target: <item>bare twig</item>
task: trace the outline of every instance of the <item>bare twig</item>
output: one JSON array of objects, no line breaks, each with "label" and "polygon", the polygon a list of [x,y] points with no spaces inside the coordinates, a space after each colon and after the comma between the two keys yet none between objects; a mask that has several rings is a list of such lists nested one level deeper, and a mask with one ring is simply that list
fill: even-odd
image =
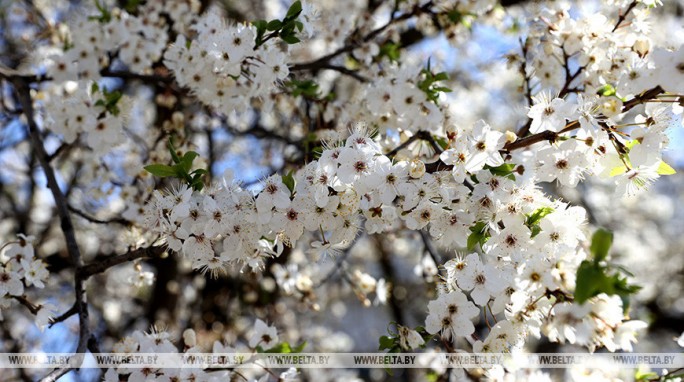
[{"label": "bare twig", "polygon": [[49,326],[50,328],[56,324],[64,321],[70,317],[77,313],[77,305],[75,302],[66,312],[61,315],[57,317],[51,318],[50,321]]},{"label": "bare twig", "polygon": [[101,224],[106,224],[115,223],[121,225],[127,226],[131,224],[128,220],[121,218],[114,218],[106,220],[102,220],[95,218],[76,208],[69,204],[68,207],[69,210],[79,216],[87,220],[92,223]]},{"label": "bare twig", "polygon": [[633,0],[630,4],[625,11],[620,13],[619,17],[617,22],[611,32],[615,32],[625,20],[629,13],[634,9],[637,4],[637,0]]},{"label": "bare twig", "polygon": [[398,22],[409,19],[415,16],[429,11],[433,5],[431,0],[427,3],[420,7],[416,6],[411,12],[405,13],[397,17],[393,17],[384,25],[370,32],[359,40],[354,40],[342,47],[328,54],[310,62],[294,64],[290,68],[291,71],[308,70],[316,71],[317,70],[326,68],[330,69],[329,64],[332,59],[342,54],[350,52],[363,44],[368,42],[380,34],[392,25]]},{"label": "bare twig", "polygon": [[410,137],[404,142],[386,154],[386,156],[391,157],[396,156],[398,152],[408,147],[409,145],[418,140],[424,140],[430,143],[431,147],[439,154],[443,151],[436,142],[433,137],[430,133],[426,131],[420,130]]},{"label": "bare twig", "polygon": [[442,263],[441,255],[440,255],[438,250],[434,246],[431,240],[426,231],[422,229],[418,231],[424,244],[425,249],[437,267]]},{"label": "bare twig", "polygon": [[151,247],[141,248],[133,250],[121,255],[107,257],[82,267],[78,269],[77,274],[85,280],[96,274],[101,273],[114,266],[138,259],[147,258],[153,258],[158,257],[166,251],[166,246],[153,246]]},{"label": "bare twig", "polygon": [[31,314],[36,315],[42,307],[39,304],[38,306],[32,303],[24,296],[10,295],[13,299],[17,300],[20,304],[24,306],[29,310]]}]

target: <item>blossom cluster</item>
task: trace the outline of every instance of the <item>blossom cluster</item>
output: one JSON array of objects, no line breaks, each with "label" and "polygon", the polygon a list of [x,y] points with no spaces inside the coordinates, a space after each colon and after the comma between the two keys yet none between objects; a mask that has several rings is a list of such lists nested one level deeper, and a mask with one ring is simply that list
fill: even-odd
[{"label": "blossom cluster", "polygon": [[[201,367],[163,368],[147,368],[133,369],[125,367],[117,368],[110,368],[104,375],[104,382],[117,382],[125,375],[129,381],[148,381],[152,379],[175,380],[226,381],[234,373],[239,373],[243,378],[249,377],[259,377],[258,381],[268,381],[270,374],[265,371],[255,373],[255,369],[250,359],[252,354],[273,348],[280,343],[277,329],[261,320],[257,319],[254,324],[247,344],[239,343],[234,347],[225,345],[222,341],[214,341],[210,352],[218,354],[239,354],[243,357],[242,366],[234,370],[206,370]],[[126,337],[114,345],[113,352],[125,355],[133,355],[137,353],[158,354],[176,354],[181,353],[187,355],[206,352],[198,342],[197,335],[193,329],[187,329],[183,334],[183,345],[181,352],[173,342],[173,337],[164,329],[154,328],[148,333],[137,331]],[[296,380],[297,370],[292,368],[280,374],[279,380],[288,381]]]},{"label": "blossom cluster", "polygon": [[[249,105],[245,100],[256,98],[266,98],[277,89],[277,85],[285,80],[289,74],[287,49],[283,49],[273,38],[257,46],[255,42],[258,32],[253,24],[226,25],[223,19],[217,13],[209,12],[192,27],[197,37],[189,41],[184,35],[179,35],[175,43],[164,53],[164,63],[174,74],[177,81],[180,85],[188,88],[199,101],[223,113],[246,110]],[[310,18],[305,14],[300,17],[305,22]],[[301,29],[309,29],[302,24]]]},{"label": "blossom cluster", "polygon": [[[83,81],[79,81],[74,87],[70,86],[64,89],[64,95],[53,94],[46,104],[49,118],[47,122],[47,127],[54,132],[61,135],[65,143],[73,143],[81,136],[85,134],[85,142],[87,146],[98,152],[108,152],[113,148],[125,142],[124,121],[122,108],[127,108],[125,98],[121,99],[121,93],[108,93],[104,88],[101,92],[96,85],[87,88]],[[118,98],[112,103],[112,97]]]},{"label": "blossom cluster", "polygon": [[[30,305],[32,304],[23,298],[26,288],[33,286],[42,290],[50,275],[44,261],[34,256],[33,237],[19,234],[18,240],[5,243],[0,248],[0,320],[4,318],[1,311],[9,309],[11,303],[20,300]],[[53,312],[51,303],[39,306],[32,306],[36,311],[38,325],[42,328],[46,325],[49,317]]]},{"label": "blossom cluster", "polygon": [[[476,330],[471,321],[483,309],[493,315],[505,312],[507,326],[517,337],[496,347],[484,341],[484,350],[522,345],[528,333],[540,335],[542,329],[548,333],[576,326],[564,311],[599,308],[587,325],[586,335],[576,342],[591,347],[602,345],[616,349],[615,333],[633,339],[633,332],[620,328],[622,307],[621,299],[598,299],[589,305],[561,304],[574,290],[577,267],[586,256],[580,246],[583,239],[584,210],[548,198],[531,183],[518,184],[513,176],[496,176],[486,162],[495,165],[503,161],[497,149],[481,152],[482,159],[470,166],[470,188],[464,185],[464,176],[455,177],[448,171],[427,173],[423,163],[400,161],[393,163],[363,129],[354,131],[340,146],[333,145],[293,177],[295,184],[289,187],[279,175],[265,179],[262,190],[256,197],[233,183],[201,193],[183,186],[166,195],[157,191],[147,210],[148,224],[165,237],[170,248],[183,253],[196,267],[218,273],[227,263],[242,262],[257,270],[267,257],[281,255],[283,243],[293,247],[308,231],[315,239],[311,253],[333,256],[353,241],[362,223],[368,233],[381,233],[401,226],[415,230],[426,229],[437,242],[446,247],[463,248],[474,233],[482,236],[482,260],[477,253],[449,261],[444,266],[448,271],[446,293],[430,304],[426,327],[429,333],[440,333],[447,339],[469,336]],[[472,151],[489,134],[499,135],[480,122],[466,138]],[[620,315],[606,318],[601,306]],[[595,326],[603,322],[611,322],[608,328]],[[620,346],[629,346],[629,341],[619,339]],[[567,340],[575,344],[576,336]],[[469,292],[471,302],[463,292]]]},{"label": "blossom cluster", "polygon": [[70,28],[64,32],[62,49],[48,55],[50,62],[46,74],[57,83],[81,79],[96,80],[101,77],[101,69],[110,66],[110,53],[133,72],[138,73],[149,72],[153,63],[158,62],[168,44],[167,20],[171,21],[175,29],[193,22],[199,9],[198,4],[194,2],[174,1],[149,1],[138,9],[137,15],[130,14],[124,10],[117,9],[114,13],[103,7],[93,10],[98,16],[83,16],[69,24]]}]

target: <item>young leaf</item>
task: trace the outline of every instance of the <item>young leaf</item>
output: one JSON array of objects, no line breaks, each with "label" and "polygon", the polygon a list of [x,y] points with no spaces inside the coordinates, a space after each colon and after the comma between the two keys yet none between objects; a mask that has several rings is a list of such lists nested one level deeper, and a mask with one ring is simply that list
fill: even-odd
[{"label": "young leaf", "polygon": [[281,39],[287,43],[290,44],[294,44],[300,42],[300,39],[295,36],[292,34],[287,34],[289,35],[285,35],[281,36]]},{"label": "young leaf", "polygon": [[392,348],[396,345],[396,339],[395,337],[385,336],[381,336],[379,339],[379,346],[378,350],[388,350]]},{"label": "young leaf", "polygon": [[291,349],[292,353],[301,353],[304,349],[306,346],[307,342],[305,341],[302,342],[302,343],[298,345],[294,348]]},{"label": "young leaf", "polygon": [[580,265],[577,272],[576,285],[574,296],[575,301],[581,304],[585,302],[590,298],[602,293],[613,294],[614,291],[610,282],[604,273],[601,267],[599,267],[594,263],[585,260]]},{"label": "young leaf", "polygon": [[286,175],[281,176],[283,184],[285,184],[288,189],[289,189],[291,193],[294,192],[295,185],[295,181],[293,175],[293,171],[291,171]]},{"label": "young leaf", "polygon": [[528,227],[538,224],[541,219],[546,216],[554,212],[555,211],[553,208],[549,207],[543,207],[539,208],[529,215],[525,223]]},{"label": "young leaf", "polygon": [[590,252],[592,253],[595,263],[599,263],[605,259],[612,244],[613,238],[613,233],[607,230],[600,228],[593,234],[590,248]]},{"label": "young leaf", "polygon": [[177,153],[172,141],[172,138],[170,137],[167,143],[167,147],[169,151],[172,158],[173,162],[177,164],[181,162],[180,158]]},{"label": "young leaf", "polygon": [[185,173],[189,172],[192,167],[192,163],[197,156],[199,156],[198,152],[190,151],[186,152],[180,160],[180,164]]},{"label": "young leaf", "polygon": [[280,353],[284,354],[291,353],[291,348],[288,342],[282,342],[269,349],[262,351],[265,353]]},{"label": "young leaf", "polygon": [[176,170],[171,166],[166,165],[162,164],[150,164],[152,165],[145,166],[144,169],[149,172],[153,175],[159,177],[167,177],[171,176],[173,177],[177,176]]},{"label": "young leaf", "polygon": [[276,19],[272,20],[266,25],[266,29],[269,31],[275,31],[281,28],[282,24],[283,23],[279,20]]},{"label": "young leaf", "polygon": [[661,161],[657,170],[658,175],[671,175],[676,174],[676,170],[669,165],[665,162]]},{"label": "young leaf", "polygon": [[510,176],[513,172],[516,166],[515,164],[511,163],[505,163],[501,165],[496,167],[485,166],[485,169],[487,169],[494,175],[505,177]]},{"label": "young leaf", "polygon": [[295,18],[301,13],[302,9],[301,1],[297,0],[290,7],[287,12],[286,17],[288,19],[293,19]]}]

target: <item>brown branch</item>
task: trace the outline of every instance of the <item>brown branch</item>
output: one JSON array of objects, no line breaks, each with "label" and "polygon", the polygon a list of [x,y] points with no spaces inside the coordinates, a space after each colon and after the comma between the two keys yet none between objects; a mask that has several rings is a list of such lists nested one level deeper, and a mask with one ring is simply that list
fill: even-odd
[{"label": "brown branch", "polygon": [[633,0],[625,11],[620,14],[617,22],[612,30],[612,32],[614,32],[618,29],[622,22],[624,22],[629,13],[635,8],[637,4],[637,0]]},{"label": "brown branch", "polygon": [[328,54],[310,62],[300,63],[290,66],[290,71],[309,70],[315,71],[326,67],[330,70],[329,65],[330,60],[342,54],[350,52],[362,45],[370,41],[395,23],[409,19],[422,13],[429,12],[429,10],[433,5],[431,0],[429,2],[420,7],[416,6],[411,12],[402,14],[398,17],[393,17],[384,25],[370,32],[359,40],[352,41],[346,45]]},{"label": "brown branch", "polygon": [[76,208],[69,204],[68,209],[72,212],[86,220],[92,223],[99,224],[108,224],[115,223],[120,225],[127,226],[131,224],[131,222],[123,218],[114,218],[106,220],[102,220],[95,218]]},{"label": "brown branch", "polygon": [[427,232],[422,229],[418,231],[424,244],[424,248],[430,256],[433,261],[438,269],[439,271],[439,267],[442,262],[441,256],[438,251],[435,247]]},{"label": "brown branch", "polygon": [[[119,78],[125,80],[139,80],[148,83],[154,83],[158,82],[167,83],[171,83],[175,80],[171,75],[149,74],[141,74],[128,71],[112,70],[109,68],[104,68],[100,70],[100,75],[103,77]],[[0,67],[0,78],[4,78],[12,82],[19,80],[28,83],[35,83],[52,81],[52,78],[46,75],[36,75],[22,74],[14,70]]]},{"label": "brown branch", "polygon": [[64,321],[70,317],[77,313],[77,305],[75,302],[66,312],[57,317],[52,318],[48,321],[50,321],[49,326],[51,328],[56,324]]},{"label": "brown branch", "polygon": [[437,153],[441,153],[443,151],[435,141],[431,134],[426,131],[420,130],[410,137],[404,142],[386,154],[386,156],[391,157],[397,156],[398,152],[408,147],[409,145],[418,140],[424,140],[430,143],[432,147]]},{"label": "brown branch", "polygon": [[580,66],[575,72],[576,73],[571,74],[570,70],[569,63],[570,56],[566,52],[564,47],[562,47],[563,56],[564,64],[565,78],[565,82],[562,88],[559,93],[558,98],[562,98],[569,93],[572,89],[570,86],[573,82],[585,68],[584,66]]},{"label": "brown branch", "polygon": [[29,310],[31,314],[35,315],[38,313],[42,306],[33,304],[24,296],[10,295],[13,299],[17,300],[20,304],[24,306]]},{"label": "brown branch", "polygon": [[57,368],[52,371],[48,375],[41,379],[41,382],[54,382],[56,381],[67,373],[72,370],[71,367],[66,366],[62,366],[64,367]]},{"label": "brown branch", "polygon": [[160,257],[166,250],[166,246],[153,246],[151,247],[141,248],[133,250],[121,255],[110,256],[96,261],[90,264],[83,266],[77,270],[77,274],[84,280],[96,274],[101,273],[114,266],[134,260],[146,258],[153,258]]},{"label": "brown branch", "polygon": [[[579,128],[579,121],[575,120],[565,125],[565,126],[560,132],[545,131],[522,138],[510,143],[506,144],[503,149],[505,151],[511,151],[527,147],[539,142],[546,141],[554,142],[558,138],[560,134]],[[665,91],[659,86],[646,91],[623,103],[622,112],[623,114],[638,105],[653,99]]]},{"label": "brown branch", "polygon": [[[370,80],[356,71],[347,68],[343,66],[335,65],[327,63],[323,65],[318,69],[324,69],[333,70],[343,74],[351,77],[362,83],[370,82],[368,81]],[[305,69],[297,68],[292,68],[289,70],[296,71],[306,70]]]},{"label": "brown branch", "polygon": [[[528,147],[536,143],[546,141],[551,142],[555,142],[561,134],[571,131],[580,127],[579,121],[575,120],[567,123],[563,129],[558,132],[548,130],[531,135],[506,144],[501,151],[505,153]],[[623,103],[622,114],[639,105],[654,99],[665,91],[660,85],[646,91]],[[450,170],[454,166],[445,164],[440,160],[426,165],[426,171],[432,173],[438,171]],[[410,142],[407,141],[403,144],[401,148],[407,146]]]},{"label": "brown branch", "polygon": [[324,276],[321,279],[318,283],[313,286],[313,289],[317,289],[319,288],[328,282],[332,280],[336,273],[341,270],[343,264],[344,264],[351,253],[351,251],[355,244],[358,240],[353,241],[348,247],[344,249],[343,253],[337,257],[334,267]]},{"label": "brown branch", "polygon": [[[65,238],[66,246],[73,265],[77,269],[83,265],[81,254],[77,243],[73,224],[67,207],[68,203],[57,182],[55,172],[49,163],[49,157],[47,153],[38,127],[35,121],[32,101],[28,82],[21,78],[12,78],[11,80],[15,88],[17,96],[27,120],[27,126],[32,148],[37,157],[46,177],[48,186],[53,196],[59,217],[62,231]],[[79,319],[79,339],[76,353],[84,353],[90,333],[87,304],[84,281],[76,272],[74,279],[74,287]]]}]

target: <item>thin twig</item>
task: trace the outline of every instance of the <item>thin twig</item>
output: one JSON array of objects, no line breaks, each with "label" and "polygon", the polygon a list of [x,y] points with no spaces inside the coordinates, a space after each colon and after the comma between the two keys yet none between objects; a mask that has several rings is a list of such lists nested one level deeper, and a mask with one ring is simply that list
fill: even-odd
[{"label": "thin twig", "polygon": [[24,306],[29,310],[31,314],[36,315],[42,307],[40,305],[36,305],[32,303],[24,296],[10,295],[13,299],[17,300],[20,304]]},{"label": "thin twig", "polygon": [[96,274],[101,273],[114,266],[134,260],[145,258],[153,258],[161,256],[166,250],[166,246],[152,246],[133,250],[121,255],[110,256],[96,261],[90,264],[81,267],[77,272],[79,276],[85,280]]},{"label": "thin twig", "polygon": [[121,218],[114,218],[106,220],[102,220],[95,218],[76,208],[69,204],[68,207],[69,210],[79,216],[92,223],[101,224],[109,224],[114,223],[122,225],[127,226],[131,224],[131,222],[125,219]]},{"label": "thin twig", "polygon": [[384,25],[370,32],[365,36],[359,40],[353,41],[342,47],[330,53],[315,60],[308,62],[295,64],[290,67],[290,71],[309,70],[315,71],[326,67],[332,59],[342,54],[350,52],[365,43],[370,41],[395,23],[412,18],[413,17],[422,13],[429,12],[429,10],[433,5],[431,0],[429,2],[420,7],[416,6],[411,12],[405,13],[398,17],[393,17]]},{"label": "thin twig", "polygon": [[637,4],[637,0],[634,0],[628,7],[625,11],[620,14],[617,22],[612,30],[614,33],[625,20],[628,15]]},{"label": "thin twig", "polygon": [[50,319],[49,328],[51,328],[56,324],[64,321],[70,317],[77,313],[77,305],[75,302],[68,310],[59,316]]}]

